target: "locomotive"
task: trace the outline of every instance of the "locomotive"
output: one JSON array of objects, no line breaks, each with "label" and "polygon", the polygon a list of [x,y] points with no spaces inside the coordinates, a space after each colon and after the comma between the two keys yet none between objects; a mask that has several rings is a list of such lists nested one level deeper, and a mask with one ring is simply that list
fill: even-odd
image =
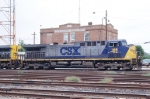
[{"label": "locomotive", "polygon": [[22,48],[20,47],[22,46],[14,45],[9,46],[11,45],[3,45],[1,46],[0,47],[0,69],[4,68],[9,69],[14,68],[15,69],[19,67],[20,61],[19,59],[18,61],[18,54],[17,56],[18,52],[18,49]]},{"label": "locomotive", "polygon": [[46,44],[25,45],[23,47],[25,50],[25,55],[23,60],[22,61],[22,67],[25,68],[29,69],[30,68],[39,69],[41,68],[46,69],[65,68],[72,68],[70,67],[76,68],[74,67],[83,68],[87,67],[90,68],[94,68],[107,70],[108,68],[113,69],[117,69],[117,70],[121,69],[119,68],[132,70],[134,68],[140,68],[142,67],[138,65],[138,60],[137,56],[136,47],[133,45],[130,46],[128,45],[126,40],[125,39],[122,39],[118,40],[98,41],[87,41],[75,42],[72,44],[61,44],[61,45],[56,43],[52,45]]},{"label": "locomotive", "polygon": [[25,54],[23,55],[18,55],[18,49],[22,47],[16,45],[6,46],[0,46],[0,68],[5,68],[9,69],[12,68],[17,69],[15,68],[36,69],[45,69],[66,68],[95,68],[101,70],[113,69],[114,70],[119,70],[120,68],[125,69],[131,70],[134,68],[140,69],[141,67],[138,63],[138,58],[136,50],[136,47],[133,45],[128,45],[126,40],[124,39],[119,40],[96,41],[87,41],[75,42],[72,44],[62,44],[54,43],[53,45],[47,44],[33,44],[25,45],[21,46],[25,49]]}]

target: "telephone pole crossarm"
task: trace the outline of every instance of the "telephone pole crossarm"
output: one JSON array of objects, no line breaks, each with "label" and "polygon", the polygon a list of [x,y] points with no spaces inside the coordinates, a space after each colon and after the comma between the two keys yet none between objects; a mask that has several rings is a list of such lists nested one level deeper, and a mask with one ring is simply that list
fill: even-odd
[{"label": "telephone pole crossarm", "polygon": [[35,45],[35,34],[36,36],[35,31],[33,35],[32,33],[33,37],[33,42]]}]

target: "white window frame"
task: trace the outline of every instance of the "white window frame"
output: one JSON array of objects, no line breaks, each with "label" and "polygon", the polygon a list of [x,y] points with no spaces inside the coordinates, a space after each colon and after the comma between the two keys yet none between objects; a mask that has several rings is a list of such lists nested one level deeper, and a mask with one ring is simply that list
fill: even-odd
[{"label": "white window frame", "polygon": [[111,39],[111,32],[109,32],[109,39]]},{"label": "white window frame", "polygon": [[51,44],[52,42],[52,34],[50,33],[48,33],[46,37],[46,42],[47,44]]},{"label": "white window frame", "polygon": [[116,34],[114,34],[114,39],[116,39]]},{"label": "white window frame", "polygon": [[[75,42],[75,33],[70,33],[70,42]],[[74,35],[74,38],[72,38],[72,35]]]},{"label": "white window frame", "polygon": [[72,27],[72,25],[67,25],[67,28]]},{"label": "white window frame", "polygon": [[[63,44],[65,41],[66,40],[67,42],[68,44],[68,33],[63,33]],[[66,39],[65,38],[64,34],[65,35],[67,35],[67,39]]]},{"label": "white window frame", "polygon": [[[90,34],[89,31],[85,31],[87,32],[84,32],[84,41],[89,41]],[[88,34],[88,40],[86,40],[86,36],[85,38],[86,34]]]}]

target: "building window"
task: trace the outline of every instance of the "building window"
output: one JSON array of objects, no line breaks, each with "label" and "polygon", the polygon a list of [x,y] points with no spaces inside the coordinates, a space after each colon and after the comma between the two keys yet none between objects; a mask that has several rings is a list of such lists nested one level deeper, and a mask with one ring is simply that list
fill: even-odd
[{"label": "building window", "polygon": [[68,33],[64,33],[64,43],[68,43]]},{"label": "building window", "polygon": [[114,39],[116,39],[116,34],[114,34]]},{"label": "building window", "polygon": [[84,35],[84,41],[89,41],[89,32],[85,32]]},{"label": "building window", "polygon": [[106,34],[105,32],[103,38],[104,36],[104,40],[106,40]]},{"label": "building window", "polygon": [[109,39],[111,39],[111,33],[109,33]]},{"label": "building window", "polygon": [[70,42],[75,42],[75,33],[71,33],[70,36]]},{"label": "building window", "polygon": [[100,35],[101,31],[99,29],[98,31],[98,35],[99,35],[98,39],[100,40]]},{"label": "building window", "polygon": [[47,34],[46,38],[46,42],[47,44],[51,44],[52,42],[52,34],[48,33],[50,34]]},{"label": "building window", "polygon": [[71,25],[67,25],[68,28],[73,26]]}]

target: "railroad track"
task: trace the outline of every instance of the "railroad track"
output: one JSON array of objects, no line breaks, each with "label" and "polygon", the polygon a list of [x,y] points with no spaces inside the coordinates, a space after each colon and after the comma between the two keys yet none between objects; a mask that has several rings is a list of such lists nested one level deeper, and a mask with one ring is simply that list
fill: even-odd
[{"label": "railroad track", "polygon": [[84,81],[93,82],[100,82],[98,81],[102,80],[107,77],[113,78],[113,82],[127,82],[125,83],[130,82],[149,83],[150,81],[150,77],[148,76],[142,76],[143,74],[148,73],[149,73],[149,71],[131,72],[133,71],[129,72],[122,72],[124,73],[120,72],[110,71],[105,72],[107,71],[102,72],[90,71],[79,72],[71,71],[65,72],[67,71],[10,71],[4,72],[6,71],[0,71],[0,78],[1,80],[5,79],[12,80],[10,79],[25,80],[46,80],[44,81],[49,80],[54,81],[58,80],[59,81],[64,81],[67,76],[77,76],[81,78],[84,83]]},{"label": "railroad track", "polygon": [[85,98],[88,99],[86,98],[91,99],[102,99],[107,97],[116,98],[129,98],[127,97],[134,98],[138,98],[149,99],[150,97],[150,96],[146,95],[130,94],[122,94],[118,93],[120,94],[114,93],[107,93],[101,92],[103,93],[99,92],[85,92],[79,91],[81,92],[73,91],[67,91],[51,90],[46,90],[30,89],[17,89],[13,88],[11,89],[7,89],[7,91],[5,92],[0,92],[1,95],[17,96],[30,97],[44,98],[48,98],[61,99],[81,99]]},{"label": "railroad track", "polygon": [[[39,71],[32,70],[26,71],[28,70],[0,70],[0,95],[5,98],[9,96],[14,97],[25,97],[29,98],[32,97],[36,98],[59,99],[90,99],[103,99],[107,97],[111,98],[129,98],[127,97],[134,98],[149,99],[150,97],[150,77],[148,76],[142,76],[142,74],[149,73],[149,71],[96,71],[91,71],[69,70],[61,70],[63,71],[57,70],[48,71],[38,70]],[[82,82],[75,83],[69,82],[64,82],[67,76],[77,76],[81,78]],[[109,83],[104,83],[98,82],[104,79],[106,77],[114,78],[113,79],[113,81]]]},{"label": "railroad track", "polygon": [[[95,83],[86,83],[81,82],[77,83],[65,82],[52,82],[34,81],[0,81],[0,86],[4,88],[0,90],[10,92],[15,94],[17,91],[17,95],[19,94],[23,95],[22,94],[26,92],[26,94],[31,94],[35,95],[35,93],[40,93],[41,95],[50,94],[54,96],[54,93],[57,97],[59,94],[59,96],[63,94],[64,97],[64,95],[70,97],[73,95],[78,96],[87,96],[81,98],[97,97],[95,98],[102,97],[100,98],[109,97],[113,97],[114,96],[118,98],[125,98],[129,97],[136,98],[138,97],[146,99],[150,98],[149,96],[150,94],[150,84],[142,85],[144,84],[113,84]],[[49,97],[48,96],[45,96],[45,97]],[[52,97],[53,96],[49,96],[50,97]],[[66,99],[68,99],[67,97]]]},{"label": "railroad track", "polygon": [[[3,89],[5,88],[1,89],[0,90],[4,91],[0,93],[1,94],[14,95],[21,96],[19,95],[23,96],[21,95],[27,96],[25,95],[31,96],[36,95],[36,97],[38,97],[37,95],[43,96],[48,98],[51,98],[55,96],[55,98],[56,99],[59,97],[56,98],[56,96],[62,97],[64,96],[66,97],[62,99],[68,99],[68,97],[71,98],[93,98],[91,99],[96,98],[104,98],[108,97],[115,98],[129,98],[127,97],[134,98],[142,98],[146,99],[150,98],[150,96],[145,94],[137,94],[130,92],[132,93],[122,93],[108,92],[108,89],[105,88],[103,91],[96,89],[91,90],[93,89],[86,90],[88,89],[84,90],[86,89],[81,90],[81,88],[77,90],[78,89],[70,90],[61,90],[60,88],[58,89],[45,89],[47,90],[41,89],[37,89],[31,88],[33,89],[26,88],[22,89],[24,88],[13,88],[7,89],[9,88]],[[83,97],[78,97],[81,96]],[[118,91],[120,91],[119,89]],[[45,96],[43,95],[47,95]]]}]

